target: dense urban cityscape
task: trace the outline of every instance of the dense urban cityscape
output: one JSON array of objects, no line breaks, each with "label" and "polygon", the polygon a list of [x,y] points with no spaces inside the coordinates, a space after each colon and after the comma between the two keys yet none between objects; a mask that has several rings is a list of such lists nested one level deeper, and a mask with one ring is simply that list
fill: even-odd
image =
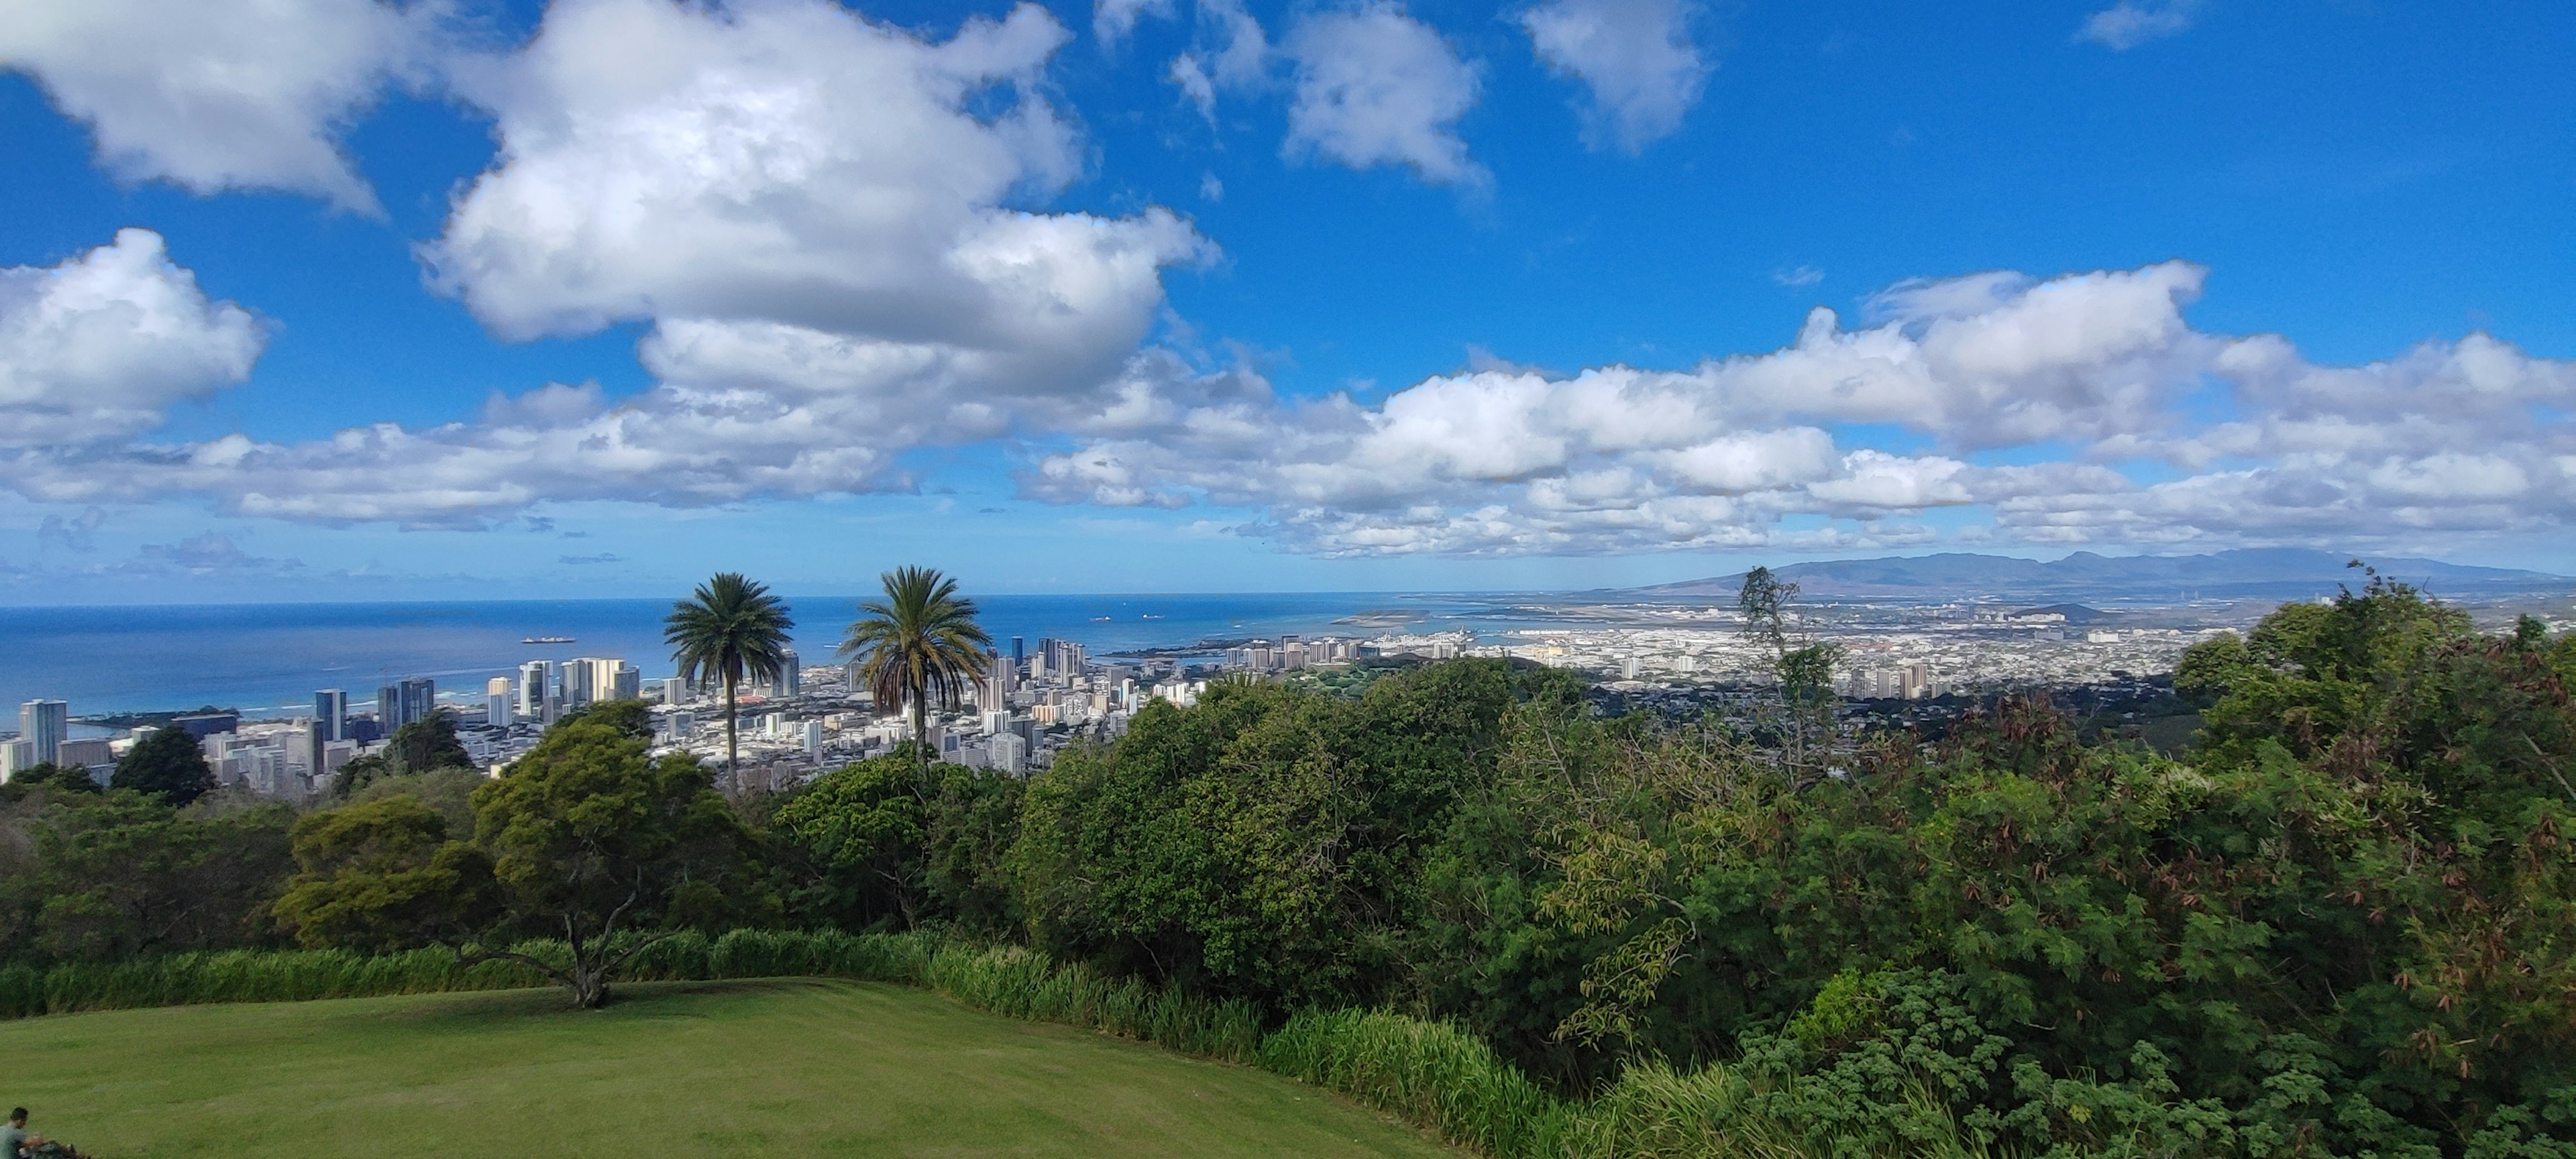
[{"label": "dense urban cityscape", "polygon": [[[1046,766],[1067,743],[1118,737],[1136,710],[1157,699],[1190,706],[1211,680],[1233,676],[1296,680],[1466,656],[1500,657],[1576,671],[1601,688],[1644,704],[1696,705],[1712,694],[1771,681],[1773,657],[1730,607],[1568,604],[1560,613],[1575,626],[1331,636],[1286,634],[1095,658],[1074,640],[1012,638],[950,711],[931,716],[928,742],[941,761],[1017,774]],[[648,678],[624,656],[529,660],[475,688],[442,688],[427,676],[400,679],[373,690],[316,689],[309,711],[253,713],[231,710],[170,714],[163,724],[121,730],[82,725],[63,700],[37,699],[21,704],[18,735],[0,743],[0,777],[41,764],[80,767],[104,785],[117,760],[150,727],[181,728],[197,739],[219,783],[280,800],[314,801],[349,762],[382,752],[396,729],[443,712],[474,765],[493,774],[528,751],[556,720],[599,701],[640,700],[651,710],[658,752],[687,752],[717,763],[726,755],[721,702],[714,690],[671,677]],[[1819,605],[1808,609],[1801,626],[1842,649],[1834,686],[1856,724],[1867,701],[1913,701],[2124,681],[2169,673],[2185,647],[2227,628],[2173,615],[2127,615],[2149,627],[2106,627],[2123,617],[2073,605],[2030,608],[1961,602],[1924,605]],[[898,710],[880,711],[852,664],[807,665],[790,649],[775,680],[755,678],[740,689],[738,731],[745,786],[787,789],[837,765],[890,751],[910,738],[910,724]]]}]

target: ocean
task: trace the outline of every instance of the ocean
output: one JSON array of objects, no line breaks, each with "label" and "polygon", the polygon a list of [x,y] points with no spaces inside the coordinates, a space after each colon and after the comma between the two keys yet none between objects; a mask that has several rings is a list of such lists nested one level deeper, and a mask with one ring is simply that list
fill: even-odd
[{"label": "ocean", "polygon": [[[260,715],[309,711],[315,689],[346,689],[353,705],[372,702],[377,686],[408,677],[435,678],[441,690],[477,698],[487,677],[512,675],[522,660],[595,656],[624,658],[649,680],[674,673],[660,630],[668,599],[0,608],[0,706],[40,697],[68,700],[75,715],[220,706]],[[1009,595],[978,597],[980,621],[1005,653],[1016,635],[1033,647],[1043,636],[1078,641],[1094,656],[1129,649],[1186,648],[1207,640],[1283,634],[1367,636],[1393,631],[1473,630],[1485,634],[1558,622],[1543,602],[1512,596],[1322,593],[1233,595]],[[835,647],[856,613],[854,596],[792,597],[795,647],[808,668],[835,662]],[[526,645],[523,637],[572,636],[566,645]]]}]

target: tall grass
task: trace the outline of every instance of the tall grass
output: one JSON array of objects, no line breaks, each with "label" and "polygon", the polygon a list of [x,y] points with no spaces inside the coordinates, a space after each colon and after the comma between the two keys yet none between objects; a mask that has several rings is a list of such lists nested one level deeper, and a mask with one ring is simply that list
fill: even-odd
[{"label": "tall grass", "polygon": [[1057,964],[1040,952],[1018,947],[973,947],[954,944],[941,948],[930,960],[925,980],[931,988],[962,1003],[1016,1018],[1072,1025],[1151,1042],[1191,1055],[1245,1063],[1253,1062],[1260,1051],[1262,1022],[1258,1007],[1243,1001],[1215,1001],[1190,995],[1176,987],[1155,987],[1133,978],[1110,979],[1081,964]]},{"label": "tall grass", "polygon": [[1956,1131],[1874,1147],[1777,1118],[1763,1107],[1759,1087],[1733,1068],[1717,1062],[1686,1073],[1652,1062],[1627,1066],[1613,1085],[1591,1100],[1563,1100],[1537,1085],[1476,1037],[1445,1024],[1377,1011],[1342,1010],[1301,1014],[1264,1039],[1258,1057],[1262,1068],[1341,1093],[1495,1159],[1702,1159],[1711,1155],[1747,1159],[1983,1159],[1989,1152]]},{"label": "tall grass", "polygon": [[1262,1043],[1259,1060],[1264,1069],[1342,1093],[1498,1159],[1553,1159],[1567,1154],[1576,1126],[1576,1109],[1551,1095],[1496,1055],[1485,1043],[1452,1027],[1385,1012],[1340,1010],[1299,1014]]}]

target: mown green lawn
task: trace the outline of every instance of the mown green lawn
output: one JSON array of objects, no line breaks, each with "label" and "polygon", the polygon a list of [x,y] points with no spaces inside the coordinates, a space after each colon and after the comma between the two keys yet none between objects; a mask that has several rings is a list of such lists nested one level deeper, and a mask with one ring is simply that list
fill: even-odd
[{"label": "mown green lawn", "polygon": [[34,1128],[113,1159],[474,1155],[553,1157],[786,1156],[1455,1156],[1404,1127],[1315,1090],[1255,1070],[1189,1059],[1149,1046],[976,1012],[929,993],[873,984],[794,979],[630,986],[606,1011],[571,1012],[556,993],[532,991],[105,1012],[0,1023],[0,1107],[21,1103],[35,1110]]}]

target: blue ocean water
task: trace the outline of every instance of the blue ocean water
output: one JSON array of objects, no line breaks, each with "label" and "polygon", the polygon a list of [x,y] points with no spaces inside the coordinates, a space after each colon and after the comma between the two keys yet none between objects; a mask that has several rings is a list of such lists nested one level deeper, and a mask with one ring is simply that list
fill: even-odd
[{"label": "blue ocean water", "polygon": [[[74,714],[222,706],[256,713],[309,711],[314,689],[346,688],[354,705],[371,701],[378,685],[407,677],[433,677],[442,689],[477,696],[487,677],[511,675],[524,659],[622,656],[651,680],[674,671],[659,631],[669,600],[603,600],[0,608],[0,707],[39,697],[69,700]],[[1366,636],[1390,630],[1502,629],[1549,621],[1543,610],[1509,597],[1325,593],[1236,595],[1005,595],[978,598],[982,623],[1006,652],[1011,637],[1071,639],[1098,655],[1125,649],[1189,646],[1208,639],[1279,634]],[[795,646],[808,667],[833,662],[835,647],[856,610],[854,597],[792,597]],[[523,645],[523,637],[573,636],[569,645]]]}]

